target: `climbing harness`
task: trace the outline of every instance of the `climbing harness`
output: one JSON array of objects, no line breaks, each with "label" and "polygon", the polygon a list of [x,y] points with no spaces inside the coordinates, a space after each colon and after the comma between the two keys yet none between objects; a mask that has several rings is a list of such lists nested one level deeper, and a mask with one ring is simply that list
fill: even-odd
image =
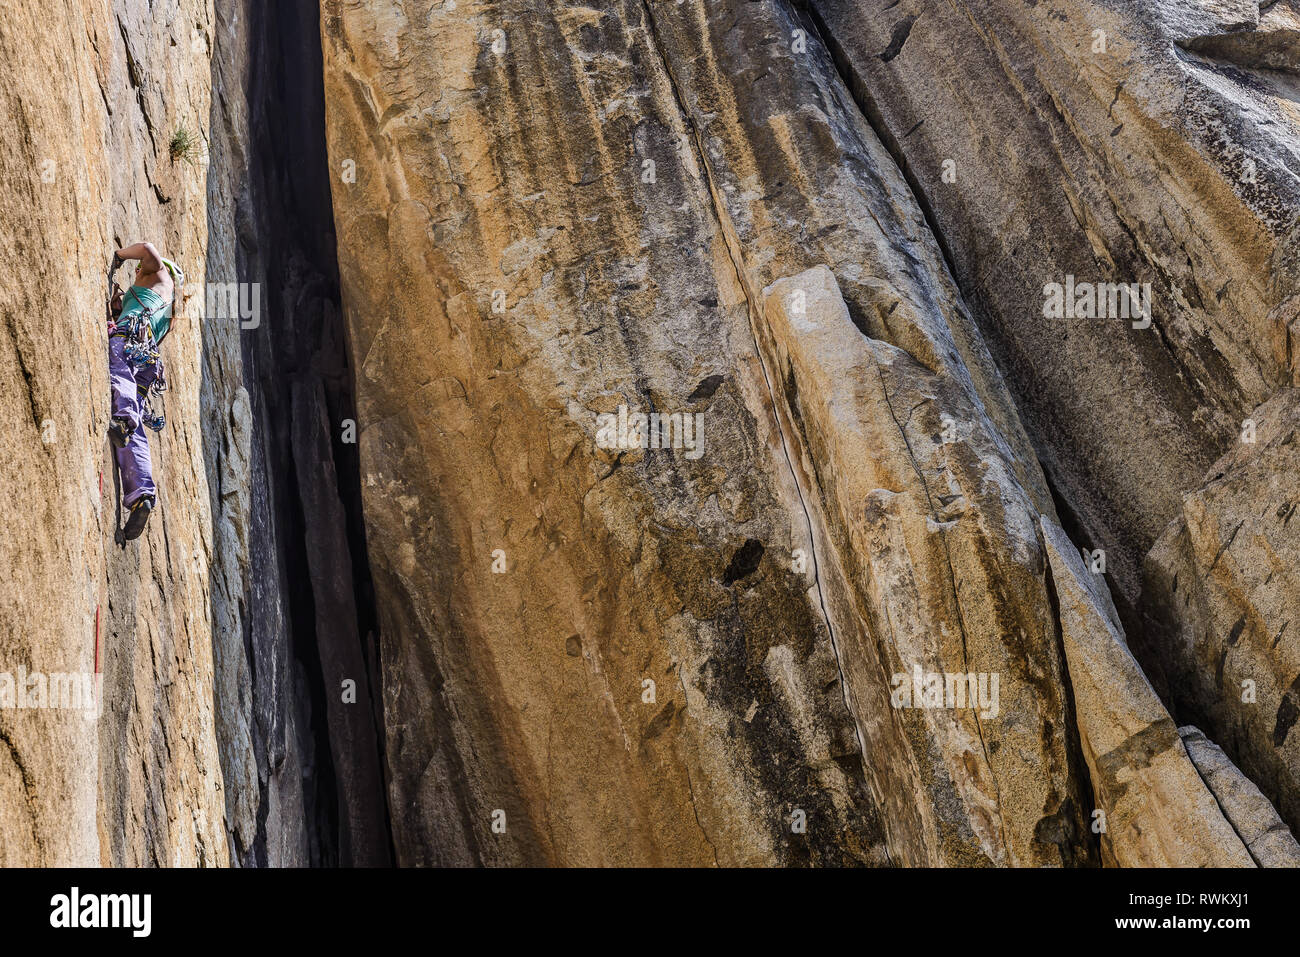
[{"label": "climbing harness", "polygon": [[[153,338],[151,319],[154,313],[167,306],[150,309],[145,308],[132,286],[125,295],[133,295],[143,311],[128,318],[125,323],[113,319],[111,302],[119,290],[115,283],[111,284],[109,303],[110,336],[119,335],[126,339],[123,350],[124,358],[133,369],[139,370],[151,365],[155,367],[155,376],[149,386],[140,393],[142,423],[154,432],[161,432],[165,425],[165,415],[154,410],[152,400],[156,397],[161,405],[161,395],[168,389],[164,363]],[[122,312],[127,307],[124,298]]]}]

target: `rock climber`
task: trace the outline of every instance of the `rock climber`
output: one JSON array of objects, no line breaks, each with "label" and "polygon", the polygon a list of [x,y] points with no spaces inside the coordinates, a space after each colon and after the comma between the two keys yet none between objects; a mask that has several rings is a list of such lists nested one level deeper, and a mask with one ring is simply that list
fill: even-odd
[{"label": "rock climber", "polygon": [[[171,327],[177,290],[185,278],[176,263],[162,257],[149,242],[138,242],[115,251],[110,269],[109,368],[112,393],[112,406],[109,436],[116,448],[116,456],[122,481],[123,503],[130,513],[122,533],[127,541],[140,537],[155,505],[157,492],[153,477],[148,439],[141,426],[160,432],[164,423],[163,416],[154,412],[149,399],[167,388],[163,364],[158,349]],[[111,279],[123,261],[138,261],[132,285],[123,293]]]}]

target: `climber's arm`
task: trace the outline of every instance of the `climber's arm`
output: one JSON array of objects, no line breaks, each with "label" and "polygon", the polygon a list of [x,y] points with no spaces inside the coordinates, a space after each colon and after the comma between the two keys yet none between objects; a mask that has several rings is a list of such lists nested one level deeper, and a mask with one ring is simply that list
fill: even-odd
[{"label": "climber's arm", "polygon": [[155,273],[163,268],[160,255],[154,246],[147,242],[138,242],[116,251],[116,256],[123,260],[139,260],[143,271],[147,273]]}]

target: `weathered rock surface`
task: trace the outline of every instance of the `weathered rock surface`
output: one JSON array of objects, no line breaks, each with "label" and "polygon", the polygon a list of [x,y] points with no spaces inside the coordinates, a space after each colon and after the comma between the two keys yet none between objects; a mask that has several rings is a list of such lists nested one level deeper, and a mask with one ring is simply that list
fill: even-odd
[{"label": "weathered rock surface", "polygon": [[[981,416],[978,400],[896,347],[865,336],[855,327],[830,270],[820,266],[765,289],[762,310],[801,446],[815,467],[809,479],[820,503],[831,559],[849,581],[838,637],[878,785],[885,794],[918,794],[912,862],[1028,864],[1078,863],[1087,858],[1077,781],[1071,775],[1061,660],[1035,523],[1034,502],[1014,478],[998,435]],[[916,668],[924,674],[983,675],[998,681],[994,706],[933,707],[897,695],[893,713],[880,705],[898,685],[911,686]],[[879,676],[905,676],[885,685]]]},{"label": "weathered rock surface", "polygon": [[[1088,860],[1036,516],[1053,506],[1010,402],[904,182],[816,44],[798,61],[785,48],[796,20],[783,4],[616,6],[606,12],[517,2],[488,18],[432,6],[417,25],[396,5],[326,6],[323,19],[331,154],[345,304],[356,344],[368,532],[383,608],[388,719],[396,843],[413,861],[716,862],[890,860],[899,863],[1073,863]],[[711,427],[701,464],[653,451],[605,455],[593,445],[593,418],[619,407],[704,412]],[[998,720],[890,708],[892,673],[928,670],[1000,674],[1008,703]],[[804,276],[828,337],[815,345],[761,291],[821,260],[843,273],[849,307],[826,270]],[[820,803],[811,852],[789,840],[782,813]],[[779,654],[788,686],[822,687],[825,700],[797,712],[767,666]],[[642,680],[680,675],[681,693],[649,710],[639,698]],[[495,807],[520,829],[504,842],[487,831]],[[959,439],[951,450],[937,438],[948,416]],[[434,827],[456,810],[466,836]],[[491,575],[494,549],[504,551],[505,575]],[[754,779],[755,763],[792,770]],[[789,574],[796,548],[812,573]]]},{"label": "weathered rock surface", "polygon": [[[77,8],[55,10],[40,30],[35,11],[14,10],[0,21],[0,41],[12,79],[0,89],[0,110],[13,134],[0,151],[0,178],[11,198],[0,243],[6,263],[44,257],[50,250],[73,251],[55,261],[55,267],[26,277],[9,270],[0,281],[4,326],[0,362],[0,411],[8,421],[0,467],[0,487],[9,502],[25,500],[33,487],[46,489],[32,507],[0,525],[0,655],[11,682],[21,667],[43,672],[93,673],[98,576],[90,571],[102,563],[103,533],[97,509],[99,436],[93,416],[91,372],[98,342],[100,256],[76,258],[79,235],[96,232],[102,248],[109,242],[100,223],[80,221],[84,206],[104,203],[104,172],[79,161],[84,139],[101,147],[106,136],[101,116],[71,86],[50,85],[49,64],[59,64],[67,74],[94,77],[94,52]],[[0,864],[94,864],[100,857],[95,825],[97,759],[96,724],[73,712],[14,711],[12,704],[0,714]],[[87,304],[81,313],[29,309],[31,302],[68,303],[76,299]],[[64,188],[51,191],[41,177],[42,162],[47,170],[64,177]],[[57,351],[42,347],[54,327],[65,346]],[[54,442],[42,441],[45,422],[52,422]],[[72,381],[79,385],[71,402],[63,387]],[[49,109],[32,111],[31,103],[44,103]]]},{"label": "weathered rock surface", "polygon": [[1211,30],[1181,42],[1183,47],[1216,60],[1250,68],[1295,73],[1300,72],[1300,6],[1293,0],[1263,0],[1239,5],[1238,22],[1211,22]]},{"label": "weathered rock surface", "polygon": [[[1087,547],[1104,549],[1125,624],[1135,625],[1143,556],[1178,510],[1181,491],[1235,439],[1242,418],[1280,386],[1294,380],[1293,337],[1275,309],[1287,300],[1300,199],[1300,115],[1295,108],[1294,77],[1272,69],[1284,52],[1292,4],[1280,1],[1261,14],[1259,3],[1137,0],[1024,4],[1016,0],[983,0],[939,7],[917,0],[874,6],[858,0],[811,0],[808,4],[863,104],[913,184],[1006,379],[1046,472],[1068,509],[1064,519]],[[1140,329],[1121,319],[1045,319],[1045,285],[1090,282],[1151,283],[1151,327]]]},{"label": "weathered rock surface", "polygon": [[1194,726],[1185,726],[1178,729],[1187,752],[1224,814],[1258,865],[1262,867],[1300,867],[1300,846],[1273,806],[1254,784],[1232,764],[1222,750]]},{"label": "weathered rock surface", "polygon": [[1072,686],[1079,734],[1097,802],[1105,817],[1101,840],[1104,863],[1113,866],[1217,867],[1252,867],[1255,861],[1188,754],[1178,730],[1125,643],[1119,616],[1100,577],[1090,572],[1061,528],[1045,516],[1041,523],[1060,609],[1061,633]]},{"label": "weathered rock surface", "polygon": [[[337,472],[318,468],[320,447],[293,472],[286,413],[266,427],[268,394],[289,399],[276,352],[249,332],[241,342],[238,316],[212,315],[204,287],[264,277],[280,264],[257,247],[265,243],[286,259],[308,246],[292,218],[296,193],[254,207],[252,192],[294,163],[299,194],[310,194],[311,165],[285,155],[273,131],[316,127],[318,167],[323,161],[319,85],[302,84],[299,104],[277,85],[276,59],[300,63],[285,35],[319,58],[314,3],[279,4],[273,16],[242,0],[153,4],[88,1],[57,6],[11,4],[0,21],[0,108],[11,133],[0,153],[0,177],[10,198],[0,236],[7,262],[27,265],[0,283],[0,408],[7,422],[0,490],[12,507],[0,535],[0,674],[98,675],[97,710],[17,707],[0,682],[0,864],[216,865],[329,863],[340,855],[335,790],[350,768],[329,758],[328,735],[312,731],[325,702],[310,669],[319,669],[309,577],[346,607],[340,591],[365,585],[364,560],[349,564],[348,469],[356,466],[343,451]],[[144,538],[119,548],[115,476],[105,430],[108,413],[104,304],[106,271],[112,249],[144,237],[183,266],[190,279],[163,351],[170,381],[166,428],[151,443],[160,499]],[[327,401],[350,391],[345,347],[320,304],[330,297],[325,291],[278,308],[279,334],[295,343],[295,379],[326,389]],[[311,563],[286,560],[303,534],[289,519],[306,489],[328,501],[329,482],[344,506],[314,526],[332,542]],[[378,744],[371,733],[369,790],[378,855],[341,854],[347,863],[388,859]],[[330,627],[361,650],[366,601],[359,599],[350,634],[345,614],[331,616]],[[317,238],[333,271],[327,200],[316,199]],[[342,372],[309,360],[338,355]],[[192,145],[187,153],[173,146],[182,130]],[[294,116],[269,132],[267,117]],[[262,377],[248,367],[260,347]],[[350,752],[365,760],[364,739]],[[348,414],[340,402],[329,421]]]},{"label": "weathered rock surface", "polygon": [[1300,734],[1293,729],[1300,712],[1300,520],[1300,389],[1285,389],[1250,415],[1254,442],[1239,441],[1206,474],[1203,485],[1184,495],[1181,512],[1155,545],[1146,561],[1146,607],[1151,635],[1170,678],[1173,699],[1179,718],[1203,728],[1263,790],[1293,828],[1300,826]]},{"label": "weathered rock surface", "polygon": [[[107,265],[114,247],[148,236],[192,270],[204,260],[207,233],[202,172],[169,156],[169,138],[182,125],[201,143],[208,123],[211,10],[203,2],[179,2],[162,18],[137,5],[84,2],[58,6],[12,5],[0,23],[5,127],[12,131],[0,153],[6,191],[5,262],[29,264],[6,279],[0,295],[6,318],[0,391],[7,424],[1,495],[14,507],[0,537],[6,579],[0,622],[0,672],[102,674],[102,713],[97,724],[78,711],[1,709],[0,860],[8,864],[226,864],[221,771],[214,732],[211,612],[206,582],[213,555],[199,411],[200,330],[179,322],[168,343],[168,426],[154,442],[162,500],[145,537],[127,553],[116,548],[114,478],[104,431],[108,404],[104,302]],[[201,52],[174,70],[156,69],[174,45]]]},{"label": "weathered rock surface", "polygon": [[[1260,33],[1258,67],[1290,42],[1278,16],[1106,7],[1111,59],[1085,63],[1075,18],[1006,2],[947,17],[899,6],[865,17],[861,2],[617,3],[604,9],[513,0],[486,11],[441,4],[323,5],[329,147],[344,303],[356,353],[368,540],[378,583],[393,828],[399,859],[409,863],[1090,863],[1097,854],[1084,828],[1087,772],[1119,825],[1103,850],[1111,863],[1252,863],[1188,757],[1171,718],[1127,648],[1105,585],[1057,580],[1083,566],[1057,523],[1057,507],[1090,547],[1106,549],[1127,618],[1139,603],[1138,563],[1174,510],[1180,484],[1211,461],[1242,414],[1290,377],[1286,273],[1295,190],[1277,154],[1295,152],[1285,89],[1259,79],[1245,114],[1201,39],[1234,30]],[[1071,276],[1154,284],[1153,327],[1042,321],[1044,284]],[[599,415],[703,412],[710,428],[699,460],[667,449],[601,448]],[[1000,709],[901,707],[897,694],[914,667],[924,674],[998,676]],[[1061,642],[1120,683],[1118,703],[1096,681],[1070,701]],[[960,188],[939,184],[947,157],[955,157]],[[1157,749],[1123,746],[1153,728]],[[806,838],[788,825],[812,804]],[[1046,547],[1071,558],[1049,574]]]},{"label": "weathered rock surface", "polygon": [[[865,784],[860,749],[812,573],[792,570],[813,548],[751,334],[748,309],[665,69],[639,2],[596,9],[511,2],[492,14],[426,5],[414,21],[400,4],[325,5],[322,13],[330,148],[343,294],[356,354],[367,533],[379,597],[394,841],[403,863],[884,863],[889,852],[878,803]],[[701,458],[680,449],[598,449],[595,417],[619,408],[705,416]],[[806,835],[791,830],[796,810],[809,821]],[[504,813],[505,835],[491,831],[496,810]]]},{"label": "weathered rock surface", "polygon": [[227,789],[227,818],[234,860],[246,866],[376,865],[390,860],[372,687],[377,681],[365,639],[374,624],[360,523],[354,447],[342,443],[343,423],[353,418],[349,357],[337,305],[337,283],[324,156],[317,4],[312,0],[262,4],[241,0],[219,0],[213,73],[215,133],[208,179],[210,217],[209,282],[240,283],[240,301],[254,316],[210,315],[205,323],[205,432],[221,573],[213,578],[214,640],[219,688],[215,701]]},{"label": "weathered rock surface", "polygon": [[[0,496],[18,508],[0,529],[0,865],[622,865],[1297,866],[1300,581],[1300,442],[1300,4],[1293,0],[958,0],[614,0],[610,3],[290,0],[77,0],[49,9],[11,3],[0,23],[0,181],[15,201],[0,214],[6,262],[35,265],[0,280]],[[168,427],[153,443],[162,500],[143,540],[118,548],[102,320],[103,271],[113,245],[151,238],[191,273],[184,316],[168,340]],[[6,704],[6,674],[102,672],[101,717]],[[1146,318],[1049,318],[1051,284],[1150,283]],[[204,285],[230,283],[253,315],[222,313]]]}]

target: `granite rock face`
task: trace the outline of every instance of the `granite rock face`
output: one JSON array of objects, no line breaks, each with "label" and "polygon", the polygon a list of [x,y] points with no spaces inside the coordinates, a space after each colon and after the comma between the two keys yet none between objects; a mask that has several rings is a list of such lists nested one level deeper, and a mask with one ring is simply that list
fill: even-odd
[{"label": "granite rock face", "polygon": [[1225,815],[1259,867],[1300,867],[1300,846],[1273,806],[1254,783],[1237,769],[1218,746],[1208,740],[1200,730],[1192,726],[1185,726],[1178,729],[1188,754]]},{"label": "granite rock face", "polygon": [[1074,697],[1080,739],[1100,813],[1093,818],[1100,833],[1103,862],[1112,867],[1249,867],[1255,861],[1188,753],[1178,729],[1128,649],[1116,609],[1098,576],[1089,570],[1061,528],[1045,517],[1042,522],[1060,614],[1062,636]]},{"label": "granite rock face", "polygon": [[[0,865],[1270,866],[1299,865],[1300,525],[1300,4],[1293,0],[616,0],[598,5],[537,0],[164,0],[75,0],[49,9],[16,1],[0,20],[0,180],[9,194],[0,244],[13,269],[0,280],[0,495],[15,507],[0,530]],[[152,239],[191,275],[166,353],[168,426],[153,443],[162,497],[144,539],[121,548],[107,425],[103,275],[112,247]],[[93,708],[23,706],[30,673],[89,676]]]},{"label": "granite rock face", "polygon": [[[314,51],[320,72],[315,3],[278,3],[273,14],[242,0],[152,3],[86,1],[59,5],[11,4],[0,19],[0,109],[10,134],[0,152],[0,176],[8,195],[0,238],[8,264],[28,264],[0,282],[0,405],[6,421],[0,488],[8,505],[0,544],[0,865],[222,866],[240,864],[382,863],[389,858],[383,790],[364,653],[367,578],[354,497],[355,453],[308,445],[295,469],[291,451],[290,378],[308,396],[302,414],[345,418],[351,389],[337,306],[327,184],[317,176],[315,249],[301,220],[312,190],[310,155],[323,167],[321,84],[285,78]],[[150,440],[160,500],[143,538],[122,547],[114,464],[105,432],[109,409],[105,315],[106,275],[112,250],[143,238],[180,263],[188,278],[163,350],[170,387],[163,404],[168,424]],[[345,758],[332,759],[325,723],[315,596],[327,591],[339,609],[354,589],[356,614],[328,614],[330,635],[355,653],[347,675],[360,686],[356,734]],[[323,506],[312,530],[330,540],[307,565],[300,515],[306,498]],[[249,305],[249,316],[214,307],[213,287],[241,284],[234,301]],[[289,135],[308,145],[307,161],[283,149]],[[306,260],[289,283],[282,262]],[[280,190],[290,164],[297,175],[295,190]]]},{"label": "granite rock face", "polygon": [[[355,353],[367,537],[377,585],[394,844],[403,863],[1252,864],[1251,854],[1196,771],[1167,708],[1122,638],[1142,617],[1141,561],[1175,511],[1182,489],[1235,435],[1242,417],[1292,377],[1286,265],[1294,255],[1294,120],[1276,63],[1291,42],[1283,13],[1195,4],[977,4],[940,12],[925,4],[620,2],[603,7],[508,0],[490,8],[443,3],[322,4],[327,126],[343,300]],[[1045,286],[1077,283],[1138,283],[1130,321],[1045,319]],[[700,444],[646,448],[637,414],[698,420]],[[1104,664],[1124,699],[1108,706],[1104,685],[1070,691],[1069,650]],[[1098,843],[1087,797],[1101,780],[1119,831]],[[1128,767],[1146,727],[1160,732],[1159,768]],[[1080,594],[1078,546],[1114,586],[1122,617],[1100,578]],[[958,686],[978,697],[982,675],[988,707],[950,706]],[[1094,29],[1106,30],[1109,56],[1090,53]]]},{"label": "granite rock face", "polygon": [[[853,323],[830,270],[821,266],[767,287],[762,309],[788,412],[815,505],[837,620],[839,643],[877,788],[889,795],[913,795],[916,820],[893,808],[891,838],[913,855],[906,863],[1039,865],[1083,862],[1087,857],[1077,780],[1070,767],[1062,658],[1045,579],[1045,557],[1036,532],[1034,499],[1015,481],[1004,441],[980,412],[980,399],[891,344],[863,336]],[[936,708],[914,677],[944,675],[945,706]],[[955,708],[947,700],[949,675],[966,696]]]},{"label": "granite rock face", "polygon": [[[859,0],[809,0],[808,6],[864,107],[909,178],[999,363],[1046,473],[1069,512],[1063,517],[1081,545],[1107,551],[1108,575],[1127,626],[1137,622],[1143,557],[1178,511],[1181,492],[1234,441],[1244,418],[1278,388],[1294,381],[1294,264],[1300,193],[1300,117],[1294,106],[1294,61],[1286,38],[1295,7],[1288,1],[1137,0],[1022,3],[1017,0],[983,0],[942,6],[907,0],[864,16],[873,5]],[[1116,318],[1125,302],[1089,310],[1083,284],[1138,284],[1151,320]],[[1073,285],[1075,310],[1049,319],[1047,285]]]},{"label": "granite rock face", "polygon": [[[7,191],[4,260],[27,267],[10,272],[0,291],[5,317],[0,393],[7,429],[0,492],[11,507],[0,538],[4,580],[0,620],[0,672],[83,677],[94,689],[94,706],[77,708],[72,700],[1,707],[0,861],[6,864],[81,865],[101,863],[183,865],[228,863],[223,787],[213,712],[212,612],[207,584],[213,556],[200,412],[201,332],[194,323],[178,322],[168,341],[167,427],[153,442],[162,497],[145,536],[126,552],[114,545],[118,509],[106,427],[108,410],[105,313],[106,275],[113,248],[146,237],[200,275],[207,250],[207,221],[203,172],[170,156],[170,138],[183,126],[199,144],[207,138],[212,10],[203,2],[174,3],[164,18],[136,5],[86,2],[58,5],[12,4],[0,23],[6,144],[0,151],[0,177]],[[175,71],[152,68],[176,44],[199,53]]]},{"label": "granite rock face", "polygon": [[1181,510],[1147,557],[1145,568],[1151,631],[1171,680],[1173,702],[1181,719],[1196,724],[1221,745],[1274,803],[1292,828],[1300,826],[1300,736],[1293,729],[1300,712],[1300,638],[1294,632],[1300,621],[1300,530],[1293,521],[1300,499],[1300,389],[1283,390],[1252,413],[1241,440],[1214,465],[1199,487],[1185,493]]},{"label": "granite rock face", "polygon": [[[888,852],[880,800],[865,781],[859,740],[818,587],[810,533],[751,329],[747,302],[658,45],[639,3],[596,9],[507,4],[498,20],[437,6],[413,23],[400,5],[323,5],[327,108],[341,281],[355,351],[367,533],[380,610],[394,844],[403,863],[886,863]],[[674,448],[598,446],[599,415],[619,418],[661,411],[696,429]],[[490,31],[502,23],[509,31],[494,53]]]}]

